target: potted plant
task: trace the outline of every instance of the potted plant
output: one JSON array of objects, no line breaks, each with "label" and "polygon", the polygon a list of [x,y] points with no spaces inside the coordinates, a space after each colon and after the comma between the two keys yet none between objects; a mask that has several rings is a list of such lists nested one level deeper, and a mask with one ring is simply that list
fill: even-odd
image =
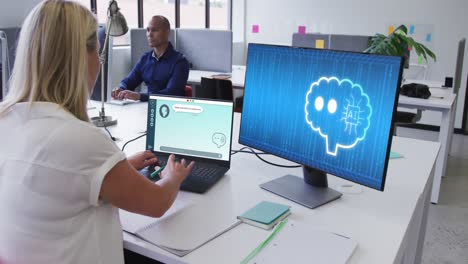
[{"label": "potted plant", "polygon": [[436,55],[428,48],[424,45],[416,41],[411,37],[407,35],[407,27],[404,25],[399,25],[392,33],[387,36],[378,33],[373,36],[370,41],[370,45],[364,52],[387,55],[403,56],[405,59],[405,68],[409,68],[409,55],[410,51],[414,49],[418,57],[422,57],[426,62],[429,56],[436,62]]}]

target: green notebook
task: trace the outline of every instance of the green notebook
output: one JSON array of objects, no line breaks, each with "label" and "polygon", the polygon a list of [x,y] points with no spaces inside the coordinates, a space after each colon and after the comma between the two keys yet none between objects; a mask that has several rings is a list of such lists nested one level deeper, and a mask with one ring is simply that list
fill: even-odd
[{"label": "green notebook", "polygon": [[266,229],[270,229],[276,224],[286,218],[290,213],[290,207],[285,205],[271,202],[264,201],[261,202],[238,217],[241,221],[246,223],[252,225]]}]

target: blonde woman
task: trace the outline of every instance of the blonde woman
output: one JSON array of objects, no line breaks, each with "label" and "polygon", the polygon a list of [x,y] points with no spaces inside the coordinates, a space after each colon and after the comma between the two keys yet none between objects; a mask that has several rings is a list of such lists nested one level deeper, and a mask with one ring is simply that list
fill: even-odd
[{"label": "blonde woman", "polygon": [[174,202],[181,183],[193,168],[193,163],[187,165],[184,160],[177,164],[171,156],[160,180],[155,185],[137,173],[137,169],[158,162],[152,153],[143,152],[127,159],[112,141],[99,129],[90,124],[86,109],[86,103],[99,71],[98,44],[96,34],[97,22],[92,13],[76,2],[61,0],[48,0],[40,3],[33,9],[24,22],[19,39],[15,64],[10,82],[10,93],[0,105],[0,263],[11,264],[35,263],[123,263],[122,231],[118,216],[118,208],[155,217],[161,217]]}]

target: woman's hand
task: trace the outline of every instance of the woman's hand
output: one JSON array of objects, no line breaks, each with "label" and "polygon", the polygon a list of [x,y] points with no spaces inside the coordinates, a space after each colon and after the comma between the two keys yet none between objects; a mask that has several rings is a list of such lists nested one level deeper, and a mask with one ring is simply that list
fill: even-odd
[{"label": "woman's hand", "polygon": [[151,151],[147,150],[146,151],[140,152],[133,155],[127,158],[129,162],[136,170],[140,170],[147,166],[154,165],[158,165],[159,163],[158,159],[157,158]]},{"label": "woman's hand", "polygon": [[194,161],[190,162],[191,163],[187,165],[186,159],[182,159],[180,162],[175,160],[175,155],[171,154],[169,157],[166,165],[160,176],[162,180],[163,179],[169,178],[171,179],[175,179],[180,183],[189,175],[195,164],[195,162]]}]

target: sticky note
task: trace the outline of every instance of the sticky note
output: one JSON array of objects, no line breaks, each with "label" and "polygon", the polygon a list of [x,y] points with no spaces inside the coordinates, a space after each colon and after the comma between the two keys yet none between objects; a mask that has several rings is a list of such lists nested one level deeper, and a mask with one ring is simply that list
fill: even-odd
[{"label": "sticky note", "polygon": [[252,25],[252,33],[259,33],[259,25]]},{"label": "sticky note", "polygon": [[324,49],[324,40],[322,39],[317,39],[315,42],[315,48],[322,49]]},{"label": "sticky note", "polygon": [[306,27],[304,26],[299,26],[298,29],[298,33],[302,35],[306,34]]},{"label": "sticky note", "polygon": [[394,30],[394,27],[393,26],[389,26],[388,29],[388,35],[392,34]]},{"label": "sticky note", "polygon": [[415,26],[414,25],[410,25],[409,30],[409,34],[411,34],[409,35],[414,34],[415,30]]},{"label": "sticky note", "polygon": [[431,42],[432,36],[429,32],[426,36],[426,40],[427,42]]}]

